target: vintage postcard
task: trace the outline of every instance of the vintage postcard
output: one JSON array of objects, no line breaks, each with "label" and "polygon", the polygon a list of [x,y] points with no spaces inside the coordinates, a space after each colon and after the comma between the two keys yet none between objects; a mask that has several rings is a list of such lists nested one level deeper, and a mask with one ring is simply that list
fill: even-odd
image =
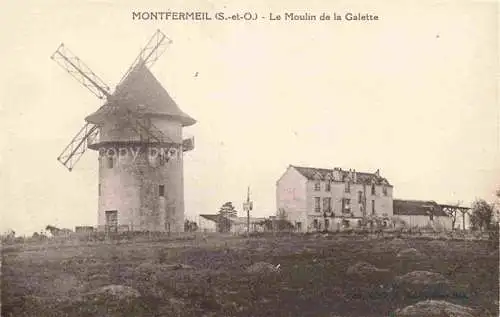
[{"label": "vintage postcard", "polygon": [[500,110],[498,99],[499,48],[498,5],[497,1],[381,0],[252,1],[248,0],[179,1],[31,0],[2,3],[1,18],[0,162],[1,316],[322,316],[339,317],[426,316],[499,317]]}]

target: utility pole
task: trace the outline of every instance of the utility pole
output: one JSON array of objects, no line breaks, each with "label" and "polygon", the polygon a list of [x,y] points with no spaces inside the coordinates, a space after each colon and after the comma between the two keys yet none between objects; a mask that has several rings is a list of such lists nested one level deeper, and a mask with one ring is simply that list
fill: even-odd
[{"label": "utility pole", "polygon": [[249,237],[250,227],[250,212],[252,209],[252,203],[250,200],[250,188],[248,185],[247,194],[247,199],[245,203],[243,205],[244,210],[246,210],[247,214],[247,238]]}]

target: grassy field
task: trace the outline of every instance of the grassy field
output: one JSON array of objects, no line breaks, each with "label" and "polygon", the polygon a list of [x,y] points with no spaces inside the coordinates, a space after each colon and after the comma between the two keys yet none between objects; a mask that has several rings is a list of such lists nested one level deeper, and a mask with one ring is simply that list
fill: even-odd
[{"label": "grassy field", "polygon": [[[394,278],[416,270],[440,273],[452,283],[452,291],[445,295],[437,293],[433,297],[445,296],[444,300],[477,309],[479,316],[498,316],[498,251],[490,250],[484,241],[441,241],[422,239],[369,239],[355,236],[327,235],[296,236],[239,238],[235,237],[212,237],[187,241],[115,242],[73,245],[48,243],[5,247],[3,251],[2,280],[2,316],[256,316],[391,316],[393,311],[427,298],[429,294],[406,292],[394,285]],[[379,268],[388,269],[389,274],[379,278],[353,278],[345,272],[359,261],[368,262]],[[247,267],[261,260],[281,267],[278,273],[248,273]],[[130,287],[128,295],[117,291],[115,295],[96,291],[107,285],[121,285]],[[397,256],[399,250],[413,248],[420,252],[419,256]]]}]

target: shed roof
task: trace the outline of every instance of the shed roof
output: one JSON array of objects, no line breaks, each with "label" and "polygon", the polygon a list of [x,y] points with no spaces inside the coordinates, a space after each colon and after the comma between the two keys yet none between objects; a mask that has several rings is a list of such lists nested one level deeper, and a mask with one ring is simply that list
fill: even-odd
[{"label": "shed roof", "polygon": [[444,211],[442,207],[434,201],[412,200],[407,200],[393,199],[393,215],[417,215],[428,216],[431,212],[437,216],[448,216]]}]

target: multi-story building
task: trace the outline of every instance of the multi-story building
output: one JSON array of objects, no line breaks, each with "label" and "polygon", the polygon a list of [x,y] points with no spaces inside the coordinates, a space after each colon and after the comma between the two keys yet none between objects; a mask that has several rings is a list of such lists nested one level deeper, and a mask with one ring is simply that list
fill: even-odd
[{"label": "multi-story building", "polygon": [[328,169],[305,167],[301,167],[290,165],[282,176],[277,181],[276,193],[277,209],[279,214],[295,225],[296,230],[304,232],[325,229],[337,229],[343,226],[355,227],[361,224],[363,220],[374,216],[390,218],[393,213],[393,186],[384,178],[380,174],[379,170],[373,173],[358,172],[352,169],[344,170],[340,168]]}]

